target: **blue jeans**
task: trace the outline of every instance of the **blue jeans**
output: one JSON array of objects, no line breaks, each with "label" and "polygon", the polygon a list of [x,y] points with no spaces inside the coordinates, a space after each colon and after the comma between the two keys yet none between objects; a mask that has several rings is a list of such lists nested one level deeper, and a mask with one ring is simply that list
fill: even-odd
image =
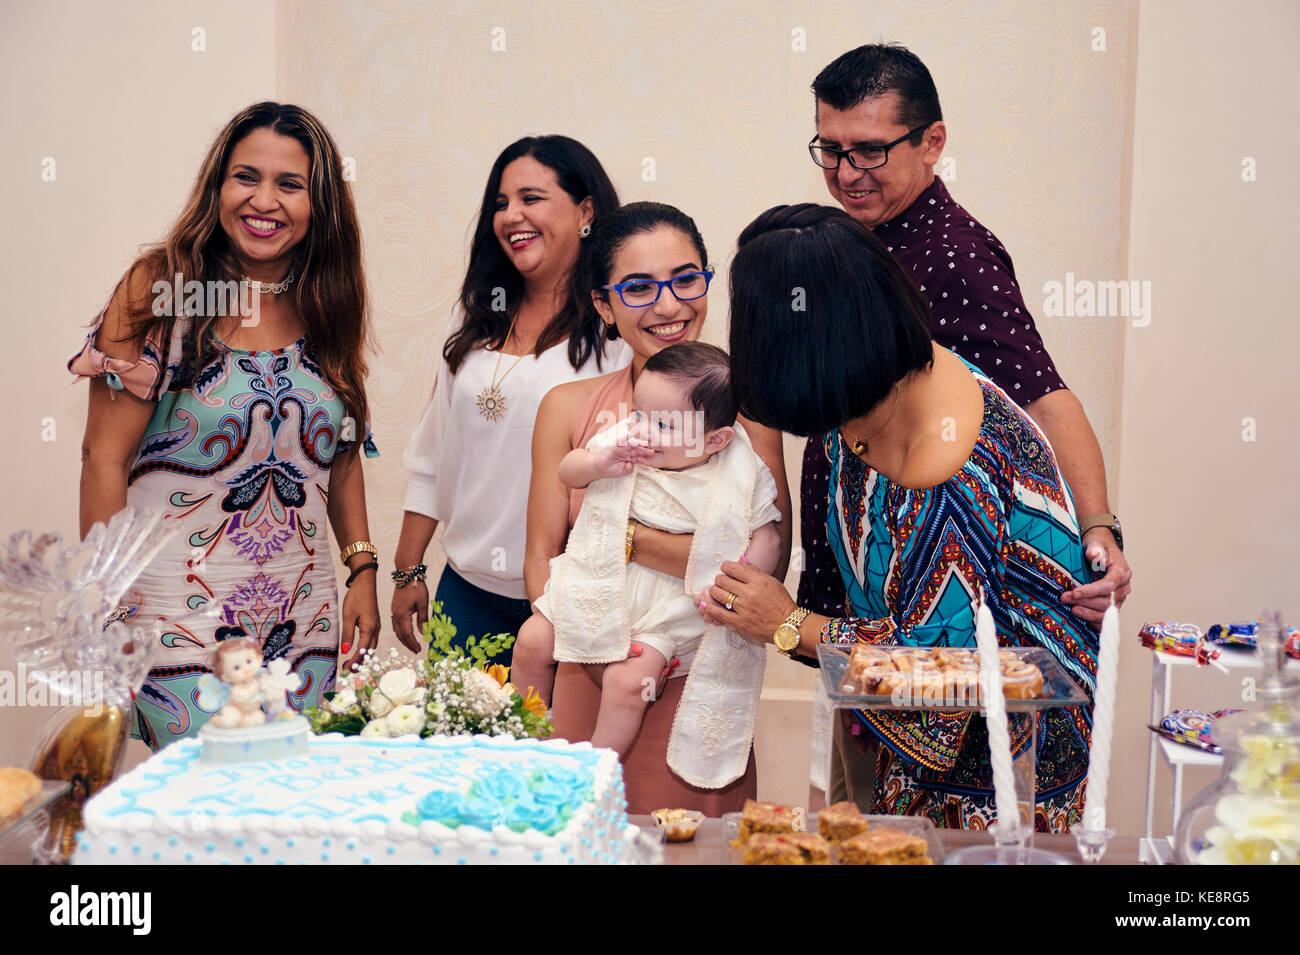
[{"label": "blue jeans", "polygon": [[[457,628],[457,634],[452,643],[462,647],[467,637],[508,633],[516,635],[522,625],[534,612],[528,599],[503,597],[473,585],[458,574],[448,564],[440,577],[434,599],[441,602],[443,611]],[[491,662],[511,666],[512,651],[508,649],[492,658]]]}]

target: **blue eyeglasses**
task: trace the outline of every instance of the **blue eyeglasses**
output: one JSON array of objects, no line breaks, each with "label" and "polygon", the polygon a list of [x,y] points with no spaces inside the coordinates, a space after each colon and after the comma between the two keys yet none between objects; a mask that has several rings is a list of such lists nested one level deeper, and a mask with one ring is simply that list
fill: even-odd
[{"label": "blue eyeglasses", "polygon": [[617,291],[621,300],[627,308],[644,308],[653,305],[657,302],[665,287],[669,288],[676,299],[681,302],[691,301],[701,298],[706,294],[713,275],[712,268],[701,271],[680,274],[668,280],[638,279],[617,284],[600,286],[604,290]]}]

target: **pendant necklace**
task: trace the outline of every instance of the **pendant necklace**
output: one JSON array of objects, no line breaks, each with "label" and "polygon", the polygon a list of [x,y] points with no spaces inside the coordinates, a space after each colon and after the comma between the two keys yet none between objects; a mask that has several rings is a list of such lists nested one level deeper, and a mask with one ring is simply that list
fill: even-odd
[{"label": "pendant necklace", "polygon": [[[507,409],[507,400],[498,388],[509,374],[526,356],[518,356],[516,360],[498,380],[497,375],[500,370],[502,351],[498,351],[498,357],[491,384],[483,389],[477,397],[478,409],[485,419],[492,422],[499,421],[504,415]],[[505,341],[502,345],[502,350],[510,340],[517,317],[517,311],[512,320]]]}]

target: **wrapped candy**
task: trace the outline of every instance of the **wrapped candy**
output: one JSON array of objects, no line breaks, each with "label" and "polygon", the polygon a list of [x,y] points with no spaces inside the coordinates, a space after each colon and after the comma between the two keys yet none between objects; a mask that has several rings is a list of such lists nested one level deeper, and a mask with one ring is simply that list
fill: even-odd
[{"label": "wrapped candy", "polygon": [[1222,747],[1215,743],[1212,738],[1213,721],[1242,712],[1242,709],[1225,709],[1208,713],[1189,708],[1178,708],[1163,717],[1159,726],[1148,727],[1153,731],[1172,741],[1195,747],[1204,751],[1216,754],[1222,754]]},{"label": "wrapped candy", "polygon": [[[1257,637],[1260,625],[1257,621],[1235,623],[1217,624],[1210,627],[1206,634],[1206,639],[1219,646],[1254,650],[1257,645]],[[1287,654],[1300,657],[1300,632],[1289,626],[1284,635]]]},{"label": "wrapped candy", "polygon": [[1165,622],[1154,622],[1145,624],[1140,633],[1139,640],[1144,647],[1178,656],[1195,656],[1198,643],[1203,639],[1203,632],[1194,625],[1185,623]]}]

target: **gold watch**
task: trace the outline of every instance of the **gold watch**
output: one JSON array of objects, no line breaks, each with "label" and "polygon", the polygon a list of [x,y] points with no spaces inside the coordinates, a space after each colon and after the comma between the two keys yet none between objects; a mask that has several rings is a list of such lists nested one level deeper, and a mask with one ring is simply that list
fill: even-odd
[{"label": "gold watch", "polygon": [[807,609],[796,607],[776,630],[773,635],[773,641],[780,652],[793,659],[795,655],[794,651],[800,646],[799,628],[803,621],[811,612]]}]

